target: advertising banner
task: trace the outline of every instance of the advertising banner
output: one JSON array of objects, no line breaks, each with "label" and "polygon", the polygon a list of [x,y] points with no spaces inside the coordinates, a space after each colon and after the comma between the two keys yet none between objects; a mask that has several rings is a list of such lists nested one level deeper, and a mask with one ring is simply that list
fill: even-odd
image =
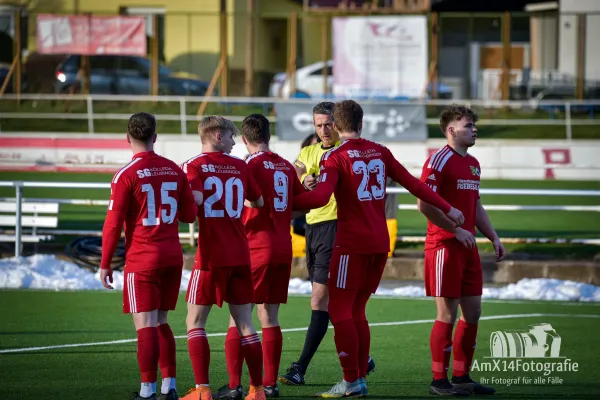
[{"label": "advertising banner", "polygon": [[42,14],[37,16],[37,51],[43,54],[68,54],[91,55],[129,55],[146,56],[147,52],[146,46],[145,18],[133,16],[73,16]]},{"label": "advertising banner", "polygon": [[[390,142],[423,141],[427,139],[428,133],[426,121],[426,111],[424,105],[366,103],[361,105],[364,112],[362,137],[373,141]],[[274,105],[277,117],[277,136],[283,140],[302,140],[307,136],[314,132],[312,112],[313,104],[303,103],[279,102]]]},{"label": "advertising banner", "polygon": [[371,16],[367,17],[337,17],[333,19],[333,95],[344,97],[355,97],[420,98],[428,83],[428,43],[427,18],[423,16]]}]

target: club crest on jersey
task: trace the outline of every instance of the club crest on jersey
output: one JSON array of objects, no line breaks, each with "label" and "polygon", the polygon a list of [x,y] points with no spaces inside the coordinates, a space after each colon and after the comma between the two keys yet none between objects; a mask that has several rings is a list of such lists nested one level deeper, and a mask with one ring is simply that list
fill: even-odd
[{"label": "club crest on jersey", "polygon": [[477,167],[471,166],[470,165],[470,169],[473,176],[480,176],[480,171]]}]

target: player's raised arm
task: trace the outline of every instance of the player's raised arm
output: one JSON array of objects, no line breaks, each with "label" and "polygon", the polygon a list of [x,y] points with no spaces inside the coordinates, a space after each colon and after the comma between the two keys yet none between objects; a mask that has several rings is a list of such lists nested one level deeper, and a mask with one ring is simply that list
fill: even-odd
[{"label": "player's raised arm", "polygon": [[111,284],[112,282],[112,270],[111,266],[112,258],[118,245],[126,216],[129,208],[130,194],[129,188],[125,182],[123,177],[119,178],[118,174],[111,184],[111,194],[107,213],[102,232],[102,244],[101,269],[105,271],[106,277],[103,277],[102,282],[103,286],[112,290],[113,287],[107,283],[105,278],[108,277]]},{"label": "player's raised arm", "polygon": [[410,174],[393,156],[386,148],[387,153],[386,162],[390,177],[403,186],[412,194],[416,197],[440,209],[453,221],[459,226],[464,223],[464,218],[463,213],[451,206],[448,202],[443,199],[428,186]]},{"label": "player's raised arm", "polygon": [[339,178],[338,171],[333,167],[327,166],[319,176],[319,182],[315,190],[298,195],[293,198],[293,211],[319,208],[325,206],[331,198]]},{"label": "player's raised arm", "polygon": [[180,203],[178,220],[185,223],[194,223],[197,216],[198,210],[198,206],[195,199],[191,186],[188,180],[186,175],[182,172],[179,192]]},{"label": "player's raised arm", "polygon": [[[292,183],[292,192],[293,196],[295,196],[297,196],[307,192],[307,190],[302,184],[297,176],[295,176]],[[294,210],[292,214],[292,219],[295,219],[301,216],[306,214],[309,210]],[[292,197],[291,201],[292,205],[292,209],[293,209],[294,199],[294,197]]]}]

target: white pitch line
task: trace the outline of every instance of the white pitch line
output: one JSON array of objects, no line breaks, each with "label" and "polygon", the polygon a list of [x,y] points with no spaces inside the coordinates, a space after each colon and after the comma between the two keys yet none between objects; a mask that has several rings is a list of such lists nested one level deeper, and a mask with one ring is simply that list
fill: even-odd
[{"label": "white pitch line", "polygon": [[[27,352],[46,350],[67,348],[95,346],[120,344],[136,342],[137,339],[128,339],[100,342],[82,343],[59,345],[10,349],[0,350],[0,354]],[[529,314],[512,314],[489,316],[483,316],[479,320],[492,320],[518,318],[543,317],[562,317],[585,318],[600,318],[600,315],[592,314],[564,314],[542,313],[531,313]],[[372,327],[383,326],[394,326],[432,323],[436,320],[429,319],[427,320],[414,320],[376,323],[371,323],[368,325]],[[300,328],[288,328],[280,330],[282,333],[304,331],[308,330],[308,327]],[[206,336],[213,337],[226,336],[226,332],[221,332],[217,333],[210,333]],[[182,339],[187,338],[187,335],[175,336],[176,339]],[[329,329],[333,328],[330,324]],[[262,333],[261,330],[256,333]]]}]

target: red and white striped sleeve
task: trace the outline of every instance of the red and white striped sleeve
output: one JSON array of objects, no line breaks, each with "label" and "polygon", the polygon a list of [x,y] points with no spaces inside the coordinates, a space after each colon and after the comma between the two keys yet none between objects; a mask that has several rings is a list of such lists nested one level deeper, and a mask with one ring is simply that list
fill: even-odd
[{"label": "red and white striped sleeve", "polygon": [[434,153],[428,158],[423,166],[420,180],[425,183],[435,192],[437,192],[439,187],[443,184],[443,176],[444,167],[448,160],[453,154],[452,150],[445,146]]}]

